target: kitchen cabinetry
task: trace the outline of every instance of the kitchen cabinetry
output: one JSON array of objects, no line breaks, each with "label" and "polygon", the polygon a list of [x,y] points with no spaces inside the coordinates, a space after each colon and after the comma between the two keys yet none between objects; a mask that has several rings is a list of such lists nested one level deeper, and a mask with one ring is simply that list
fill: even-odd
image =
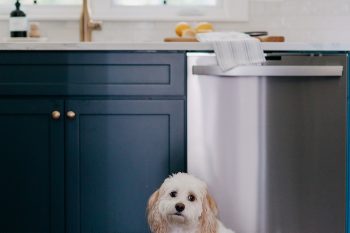
[{"label": "kitchen cabinetry", "polygon": [[66,153],[67,165],[66,169],[67,173],[67,220],[68,232],[147,232],[148,229],[145,216],[146,203],[149,196],[169,173],[184,170],[184,135],[183,126],[184,104],[183,100],[70,100],[66,102],[66,110],[73,110],[78,113],[75,119],[68,119],[66,123],[66,141],[67,149]]},{"label": "kitchen cabinetry", "polygon": [[64,143],[64,128],[63,121],[58,121],[51,119],[50,113],[55,110],[63,112],[63,101],[44,99],[37,100],[15,99],[0,99],[0,182],[1,186],[0,199],[0,232],[63,232],[64,226],[64,151],[63,147]]},{"label": "kitchen cabinetry", "polygon": [[0,232],[97,232],[101,233],[118,232],[128,233],[139,232],[148,232],[145,210],[147,199],[168,175],[186,169],[185,138],[185,53],[154,53],[80,52],[2,52],[0,56],[0,118],[1,132],[0,149],[1,185],[4,191],[0,193],[1,204]]}]

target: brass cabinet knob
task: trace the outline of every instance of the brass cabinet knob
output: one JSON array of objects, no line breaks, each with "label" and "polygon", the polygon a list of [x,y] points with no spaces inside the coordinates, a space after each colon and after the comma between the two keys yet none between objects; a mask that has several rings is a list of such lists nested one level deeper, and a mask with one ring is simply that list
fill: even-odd
[{"label": "brass cabinet knob", "polygon": [[52,119],[57,120],[59,120],[61,115],[62,114],[58,111],[53,111],[51,114]]},{"label": "brass cabinet knob", "polygon": [[76,117],[76,113],[72,111],[68,111],[67,113],[67,117],[70,119],[74,119]]}]

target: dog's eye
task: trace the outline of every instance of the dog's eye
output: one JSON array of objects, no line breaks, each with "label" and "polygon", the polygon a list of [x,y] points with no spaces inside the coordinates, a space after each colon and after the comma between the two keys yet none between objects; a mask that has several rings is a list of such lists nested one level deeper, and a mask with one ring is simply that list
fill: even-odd
[{"label": "dog's eye", "polygon": [[188,199],[190,202],[194,202],[196,199],[197,198],[193,195],[191,193],[188,197]]},{"label": "dog's eye", "polygon": [[170,194],[171,197],[174,198],[177,196],[177,192],[176,191],[172,191]]}]

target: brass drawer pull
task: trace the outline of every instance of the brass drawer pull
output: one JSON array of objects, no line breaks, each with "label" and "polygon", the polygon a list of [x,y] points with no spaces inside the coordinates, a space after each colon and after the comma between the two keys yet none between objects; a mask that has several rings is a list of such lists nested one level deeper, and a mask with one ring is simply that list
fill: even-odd
[{"label": "brass drawer pull", "polygon": [[53,111],[51,114],[52,119],[57,120],[59,120],[61,115],[62,114],[58,111]]},{"label": "brass drawer pull", "polygon": [[68,111],[67,114],[68,119],[69,119],[73,120],[76,116],[76,113],[72,111]]}]

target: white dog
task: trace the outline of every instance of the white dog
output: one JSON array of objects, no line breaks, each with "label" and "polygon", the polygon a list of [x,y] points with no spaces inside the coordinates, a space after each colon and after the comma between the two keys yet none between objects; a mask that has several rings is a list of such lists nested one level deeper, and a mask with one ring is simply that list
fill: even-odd
[{"label": "white dog", "polygon": [[207,191],[207,185],[202,181],[195,177],[185,173],[178,173],[166,179],[159,189],[149,198],[147,210],[148,216],[148,222],[153,233],[232,233],[234,232],[224,227],[222,223],[217,218],[218,210],[215,202]]}]

